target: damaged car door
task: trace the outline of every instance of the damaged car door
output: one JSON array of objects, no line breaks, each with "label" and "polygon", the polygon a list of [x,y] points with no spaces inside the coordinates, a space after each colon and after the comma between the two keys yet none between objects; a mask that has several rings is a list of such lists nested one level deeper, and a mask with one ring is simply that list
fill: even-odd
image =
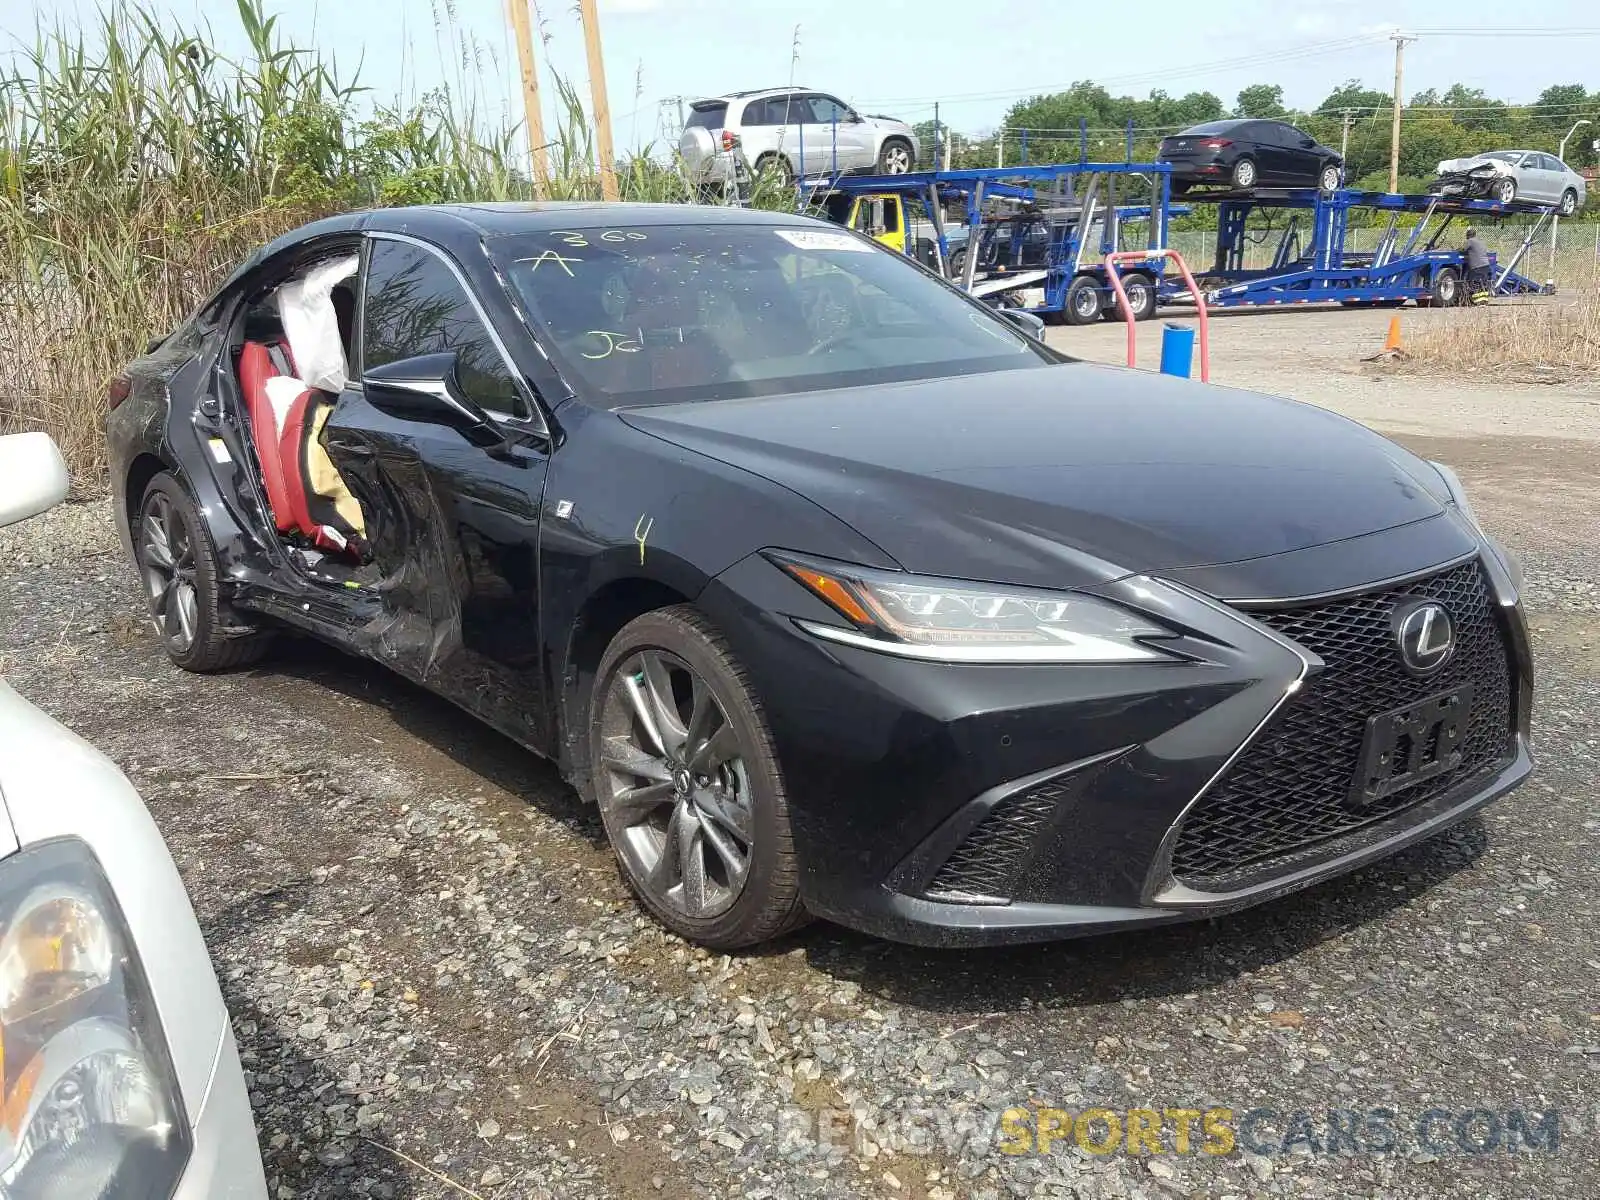
[{"label": "damaged car door", "polygon": [[538,514],[547,472],[548,430],[530,392],[464,275],[439,248],[395,235],[371,235],[362,280],[358,368],[328,421],[324,443],[364,509],[382,613],[356,633],[364,651],[457,702],[524,743],[538,747],[545,740],[539,665],[537,566]]}]

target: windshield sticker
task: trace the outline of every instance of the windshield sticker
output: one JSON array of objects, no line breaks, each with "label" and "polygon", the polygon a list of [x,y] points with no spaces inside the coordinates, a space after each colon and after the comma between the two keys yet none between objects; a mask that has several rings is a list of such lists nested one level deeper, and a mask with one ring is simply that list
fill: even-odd
[{"label": "windshield sticker", "polygon": [[779,229],[774,231],[781,239],[802,250],[831,250],[872,253],[872,246],[847,233],[818,230]]}]

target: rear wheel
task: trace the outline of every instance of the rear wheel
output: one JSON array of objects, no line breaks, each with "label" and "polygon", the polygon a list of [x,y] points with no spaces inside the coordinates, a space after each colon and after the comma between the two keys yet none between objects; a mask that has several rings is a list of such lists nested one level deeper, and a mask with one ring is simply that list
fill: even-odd
[{"label": "rear wheel", "polygon": [[959,247],[949,253],[948,266],[951,280],[962,280],[966,264],[967,252],[967,247]]},{"label": "rear wheel", "polygon": [[877,173],[886,175],[910,173],[914,166],[910,145],[902,139],[892,138],[885,141],[881,147],[877,162]]},{"label": "rear wheel", "polygon": [[1502,204],[1510,204],[1514,202],[1517,196],[1517,184],[1514,179],[1507,177],[1496,181],[1492,188],[1492,198]]},{"label": "rear wheel", "polygon": [[765,175],[784,187],[794,182],[794,171],[786,156],[775,153],[769,153],[760,157],[755,165],[755,172],[758,176]]},{"label": "rear wheel", "polygon": [[1575,189],[1567,189],[1562,195],[1558,210],[1558,214],[1563,217],[1570,217],[1576,212],[1578,205],[1578,198]]},{"label": "rear wheel", "polygon": [[219,596],[217,556],[203,518],[182,484],[167,471],[155,475],[144,493],[135,534],[136,557],[150,614],[169,658],[182,669],[201,673],[241,666],[259,659],[270,645],[270,634],[255,631],[238,634],[229,628],[228,611]]},{"label": "rear wheel", "polygon": [[[1140,272],[1135,272],[1123,277],[1123,285],[1128,301],[1128,306],[1134,321],[1145,321],[1154,317],[1156,310],[1156,287],[1153,278]],[[1125,320],[1121,304],[1113,296],[1103,306],[1102,317],[1109,320]]]},{"label": "rear wheel", "polygon": [[1447,307],[1459,304],[1461,299],[1461,278],[1458,271],[1451,267],[1443,267],[1435,272],[1430,282],[1429,298],[1432,306]]},{"label": "rear wheel", "polygon": [[719,630],[692,606],[682,605],[647,613],[625,626],[608,647],[596,675],[589,730],[595,798],[624,878],[644,906],[665,926],[682,937],[725,951],[746,947],[778,936],[804,923],[784,783],[767,721],[751,684]]},{"label": "rear wheel", "polygon": [[1072,280],[1066,292],[1062,311],[1065,322],[1070,325],[1087,325],[1098,319],[1102,305],[1102,295],[1100,282],[1089,275],[1080,275]]},{"label": "rear wheel", "polygon": [[1232,185],[1236,188],[1247,189],[1255,186],[1258,179],[1258,174],[1256,166],[1252,159],[1246,157],[1238,160],[1233,166],[1230,177]]}]

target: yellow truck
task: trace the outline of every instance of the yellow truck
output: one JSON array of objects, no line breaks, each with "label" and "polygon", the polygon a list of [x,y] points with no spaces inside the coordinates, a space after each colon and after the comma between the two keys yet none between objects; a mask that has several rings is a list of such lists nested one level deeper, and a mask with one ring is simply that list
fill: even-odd
[{"label": "yellow truck", "polygon": [[853,195],[835,192],[822,199],[821,205],[827,218],[838,224],[860,231],[900,253],[907,252],[907,216],[902,196],[891,193]]}]

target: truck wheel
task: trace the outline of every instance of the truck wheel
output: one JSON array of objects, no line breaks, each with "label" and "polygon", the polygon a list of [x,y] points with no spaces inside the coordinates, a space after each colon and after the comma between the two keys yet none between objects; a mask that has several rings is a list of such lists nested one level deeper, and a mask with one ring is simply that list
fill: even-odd
[{"label": "truck wheel", "polygon": [[[1123,278],[1123,284],[1128,300],[1128,305],[1136,322],[1152,319],[1156,312],[1156,286],[1153,278],[1141,272],[1133,272]],[[1107,297],[1101,315],[1103,319],[1114,321],[1125,320],[1122,308],[1113,291]]]},{"label": "truck wheel", "polygon": [[1100,282],[1090,275],[1080,275],[1073,279],[1066,292],[1062,311],[1065,322],[1070,325],[1087,325],[1098,319],[1102,305],[1102,292]]},{"label": "truck wheel", "polygon": [[1440,307],[1455,306],[1461,302],[1461,278],[1458,271],[1451,267],[1444,267],[1435,271],[1430,282],[1430,296],[1431,306]]}]

